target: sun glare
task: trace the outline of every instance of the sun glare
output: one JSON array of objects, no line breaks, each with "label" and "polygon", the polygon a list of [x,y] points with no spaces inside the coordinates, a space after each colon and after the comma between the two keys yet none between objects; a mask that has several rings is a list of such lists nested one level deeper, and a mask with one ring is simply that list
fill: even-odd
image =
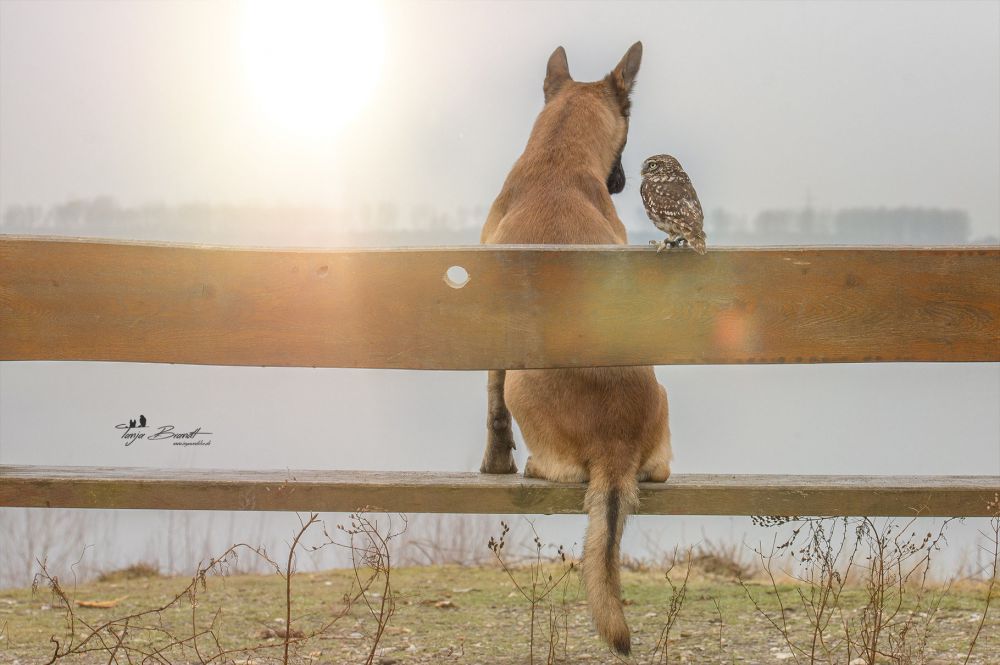
[{"label": "sun glare", "polygon": [[331,136],[361,111],[372,95],[381,69],[384,46],[383,21],[378,3],[366,1],[349,2],[329,0],[252,0],[245,5],[242,46],[247,79],[260,110],[271,120],[290,132],[308,138]]}]

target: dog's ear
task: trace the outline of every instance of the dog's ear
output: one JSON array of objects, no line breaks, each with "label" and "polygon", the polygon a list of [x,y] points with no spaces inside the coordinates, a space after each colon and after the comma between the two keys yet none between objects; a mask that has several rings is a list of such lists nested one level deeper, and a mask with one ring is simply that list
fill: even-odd
[{"label": "dog's ear", "polygon": [[564,48],[560,46],[556,48],[548,60],[546,76],[543,85],[544,97],[546,104],[556,95],[564,83],[572,80],[569,71],[567,57]]},{"label": "dog's ear", "polygon": [[641,41],[634,43],[615,68],[609,75],[608,79],[621,105],[623,115],[628,115],[629,105],[629,96],[632,90],[640,66],[643,50]]}]

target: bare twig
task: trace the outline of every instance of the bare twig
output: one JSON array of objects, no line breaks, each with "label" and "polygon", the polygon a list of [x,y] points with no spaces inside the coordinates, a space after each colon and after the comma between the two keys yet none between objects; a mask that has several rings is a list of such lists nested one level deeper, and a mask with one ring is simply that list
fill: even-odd
[{"label": "bare twig", "polygon": [[984,606],[981,617],[974,634],[963,662],[967,665],[985,624],[992,600],[995,594],[998,577],[1000,573],[1000,495],[997,495],[991,504],[995,515],[989,520],[992,528],[990,535],[982,534],[990,539],[991,574],[988,581],[984,602]]},{"label": "bare twig", "polygon": [[[521,583],[502,553],[506,543],[505,538],[510,531],[510,526],[502,520],[500,537],[491,537],[488,543],[488,547],[518,592],[529,605],[530,620],[529,643],[529,663],[533,665],[534,661],[535,633],[536,618],[540,604],[548,598],[556,588],[560,588],[575,569],[575,562],[567,560],[567,554],[562,545],[557,547],[555,557],[544,557],[541,552],[545,546],[532,523],[528,522],[534,535],[534,555],[527,565],[527,582]],[[552,632],[558,628],[558,624],[553,619],[554,609],[550,600],[548,605],[549,615],[549,642],[548,661],[552,662],[555,655],[554,647],[558,642],[558,635]],[[545,570],[547,564],[557,560],[562,564],[562,572],[554,576]],[[565,613],[565,592],[564,588],[563,604]]]},{"label": "bare twig", "polygon": [[[674,566],[672,562],[665,573],[665,579],[671,590],[671,596],[667,612],[667,616],[656,643],[651,653],[651,659],[664,665],[669,664],[670,648],[670,634],[684,605],[691,571],[691,551],[689,548],[684,577],[679,585],[672,579],[671,574]],[[670,561],[677,561],[676,552]]]},{"label": "bare twig", "polygon": [[[869,663],[885,660],[893,662],[922,662],[931,625],[949,585],[937,592],[928,590],[928,575],[932,558],[945,540],[945,531],[951,520],[944,520],[938,530],[918,536],[913,520],[900,524],[893,520],[858,518],[782,518],[767,526],[776,526],[796,522],[790,538],[779,545],[773,543],[770,551],[756,550],[781,614],[780,621],[764,608],[754,596],[748,584],[741,580],[741,585],[759,615],[765,618],[782,637],[796,662],[834,662],[845,651],[848,662],[855,653]],[[808,641],[803,643],[793,638],[785,618],[786,606],[774,573],[776,556],[783,553],[791,554],[795,571],[788,574],[798,583],[793,587],[811,628]],[[854,614],[842,605],[845,588],[852,574],[858,578],[864,591],[865,604]],[[838,640],[829,635],[829,628],[836,618],[842,627],[843,638]]]},{"label": "bare twig", "polygon": [[[348,614],[359,598],[367,602],[378,622],[367,663],[372,663],[378,644],[395,605],[389,580],[388,542],[402,531],[380,532],[375,521],[360,513],[352,516],[352,526],[345,530],[351,537],[347,545],[327,538],[327,542],[309,548],[302,543],[303,536],[319,521],[315,513],[306,520],[300,519],[300,525],[290,545],[284,568],[267,554],[266,549],[242,543],[234,544],[219,555],[199,564],[188,585],[163,604],[93,624],[78,614],[70,597],[44,560],[36,562],[40,569],[33,582],[33,592],[41,583],[47,585],[64,612],[67,626],[66,637],[51,636],[50,641],[54,646],[49,663],[90,653],[105,653],[109,663],[134,662],[170,664],[173,651],[179,650],[184,661],[189,660],[184,651],[189,650],[198,661],[205,664],[231,662],[237,654],[261,663],[272,652],[281,649],[276,661],[288,665],[293,648],[328,631],[339,620]],[[285,580],[285,626],[279,631],[269,631],[282,639],[279,643],[260,642],[248,646],[227,649],[222,646],[217,629],[221,607],[216,609],[207,627],[199,619],[199,592],[207,590],[207,576],[212,575],[226,576],[238,562],[239,554],[250,552]],[[355,573],[351,591],[344,594],[344,607],[310,631],[293,629],[292,603],[296,553],[301,547],[313,551],[329,545],[338,545],[351,549]],[[165,625],[162,613],[177,606],[186,598],[191,606],[190,635],[178,635]],[[383,579],[381,610],[373,611],[366,593],[378,579]],[[374,572],[366,577],[360,575],[362,566]]]}]

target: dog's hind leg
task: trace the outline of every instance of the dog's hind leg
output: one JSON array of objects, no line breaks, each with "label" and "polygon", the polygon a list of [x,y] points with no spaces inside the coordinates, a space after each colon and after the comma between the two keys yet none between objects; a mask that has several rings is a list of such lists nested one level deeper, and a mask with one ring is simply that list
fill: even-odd
[{"label": "dog's hind leg", "polygon": [[513,419],[506,405],[504,396],[505,370],[489,370],[488,391],[487,444],[480,470],[482,473],[501,474],[517,473],[517,467],[513,456],[514,442],[511,424]]}]

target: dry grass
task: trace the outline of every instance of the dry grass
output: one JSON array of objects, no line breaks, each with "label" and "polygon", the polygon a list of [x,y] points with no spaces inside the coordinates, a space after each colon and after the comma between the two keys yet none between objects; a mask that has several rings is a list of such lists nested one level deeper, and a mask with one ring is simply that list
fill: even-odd
[{"label": "dry grass", "polygon": [[[40,581],[50,589],[0,591],[0,662],[305,663],[540,663],[620,661],[595,637],[572,557],[536,537],[533,556],[506,559],[505,527],[486,552],[494,558],[493,566],[439,566],[396,568],[392,552],[404,524],[395,518],[360,515],[331,535],[312,518],[304,520],[281,558],[242,544],[201,565],[194,578],[162,577],[147,565],[107,574],[100,581],[65,587],[47,566]],[[750,567],[746,552],[704,543],[701,547],[633,566],[623,574],[626,613],[633,631],[634,663],[756,662],[833,663],[885,662],[912,665],[949,662],[1000,663],[1000,641],[986,638],[1000,633],[1000,621],[990,606],[995,597],[1000,519],[986,536],[987,568],[979,578],[936,583],[927,580],[925,560],[942,540],[904,531],[905,524],[873,521],[807,520],[774,526],[785,538]],[[296,551],[341,546],[352,553],[354,569],[312,573],[295,572]],[[272,575],[228,575],[237,555],[259,557],[273,570]],[[111,608],[81,608],[75,601],[119,599]],[[322,529],[318,543],[308,535]]]},{"label": "dry grass", "polygon": [[139,562],[116,570],[103,572],[97,576],[97,582],[113,582],[146,578],[161,576],[158,566],[149,563]]}]

